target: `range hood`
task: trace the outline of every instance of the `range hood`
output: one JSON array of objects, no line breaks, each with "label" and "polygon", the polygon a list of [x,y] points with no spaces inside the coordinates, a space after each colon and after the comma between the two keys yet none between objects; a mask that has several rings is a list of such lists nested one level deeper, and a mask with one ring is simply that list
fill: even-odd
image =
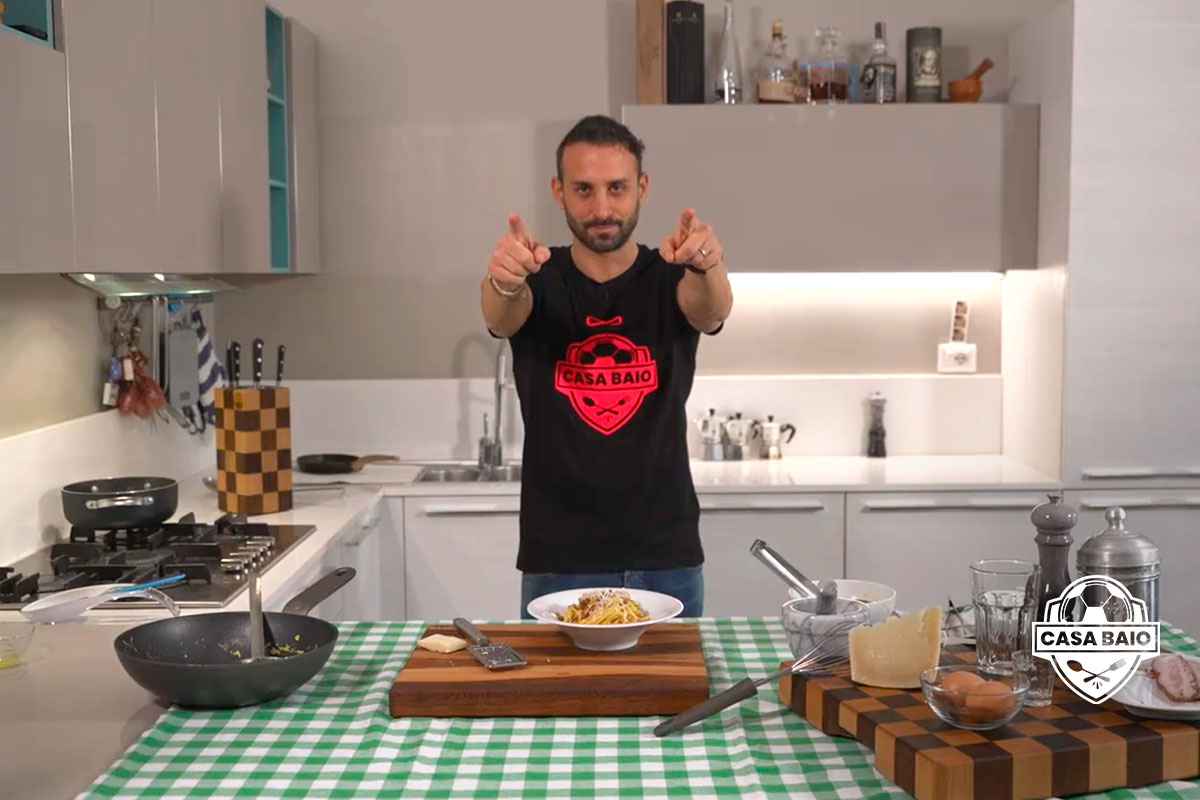
[{"label": "range hood", "polygon": [[155,273],[151,274],[143,273],[118,274],[108,273],[64,273],[65,278],[96,293],[106,300],[118,302],[124,298],[159,297],[190,297],[208,295],[238,288],[216,277],[203,275],[184,275]]}]

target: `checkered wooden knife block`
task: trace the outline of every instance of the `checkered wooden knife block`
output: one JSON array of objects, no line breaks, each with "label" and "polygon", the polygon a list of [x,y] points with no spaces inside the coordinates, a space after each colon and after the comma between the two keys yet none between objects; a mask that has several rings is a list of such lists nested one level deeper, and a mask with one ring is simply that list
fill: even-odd
[{"label": "checkered wooden knife block", "polygon": [[217,482],[219,508],[223,511],[251,515],[272,513],[289,510],[293,507],[293,485],[290,416],[290,392],[286,387],[215,389]]}]

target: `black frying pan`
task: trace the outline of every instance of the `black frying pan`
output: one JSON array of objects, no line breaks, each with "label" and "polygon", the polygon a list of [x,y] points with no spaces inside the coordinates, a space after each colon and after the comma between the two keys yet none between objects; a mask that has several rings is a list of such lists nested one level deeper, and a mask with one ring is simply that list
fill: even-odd
[{"label": "black frying pan", "polygon": [[157,526],[172,516],[176,511],[178,502],[178,484],[174,479],[162,477],[129,477],[96,479],[69,484],[60,489],[64,516],[73,525],[89,529],[119,529]]},{"label": "black frying pan", "polygon": [[282,613],[268,612],[263,615],[268,658],[249,662],[250,612],[222,612],[169,618],[139,625],[120,634],[113,644],[123,668],[140,685],[166,702],[197,708],[234,708],[262,703],[289,694],[315,675],[331,655],[338,636],[336,626],[306,613],[352,579],[357,571],[345,566],[331,572],[290,600]]},{"label": "black frying pan", "polygon": [[299,456],[297,460],[298,469],[302,472],[314,474],[343,474],[361,471],[366,464],[373,463],[398,463],[399,459],[395,456],[383,455],[375,455],[357,456],[346,454],[316,454]]}]

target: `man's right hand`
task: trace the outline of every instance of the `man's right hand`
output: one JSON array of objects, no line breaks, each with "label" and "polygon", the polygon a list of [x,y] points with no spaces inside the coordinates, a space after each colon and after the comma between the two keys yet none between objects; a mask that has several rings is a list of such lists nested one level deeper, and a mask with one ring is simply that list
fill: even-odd
[{"label": "man's right hand", "polygon": [[508,217],[509,232],[498,241],[488,264],[488,273],[500,287],[508,291],[515,291],[521,288],[528,275],[538,272],[543,264],[550,258],[550,252],[547,247],[539,243],[529,231],[521,217],[515,213]]}]

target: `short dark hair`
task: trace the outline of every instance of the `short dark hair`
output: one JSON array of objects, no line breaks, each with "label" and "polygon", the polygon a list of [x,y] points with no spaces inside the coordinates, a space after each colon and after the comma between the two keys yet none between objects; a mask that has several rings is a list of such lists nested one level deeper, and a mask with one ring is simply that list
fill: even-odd
[{"label": "short dark hair", "polygon": [[563,175],[563,153],[567,146],[576,143],[585,143],[597,145],[610,145],[623,147],[636,158],[639,177],[642,173],[642,158],[645,147],[643,142],[634,135],[625,125],[610,117],[603,115],[592,115],[583,118],[568,132],[558,146],[556,154],[557,175],[561,182]]}]

